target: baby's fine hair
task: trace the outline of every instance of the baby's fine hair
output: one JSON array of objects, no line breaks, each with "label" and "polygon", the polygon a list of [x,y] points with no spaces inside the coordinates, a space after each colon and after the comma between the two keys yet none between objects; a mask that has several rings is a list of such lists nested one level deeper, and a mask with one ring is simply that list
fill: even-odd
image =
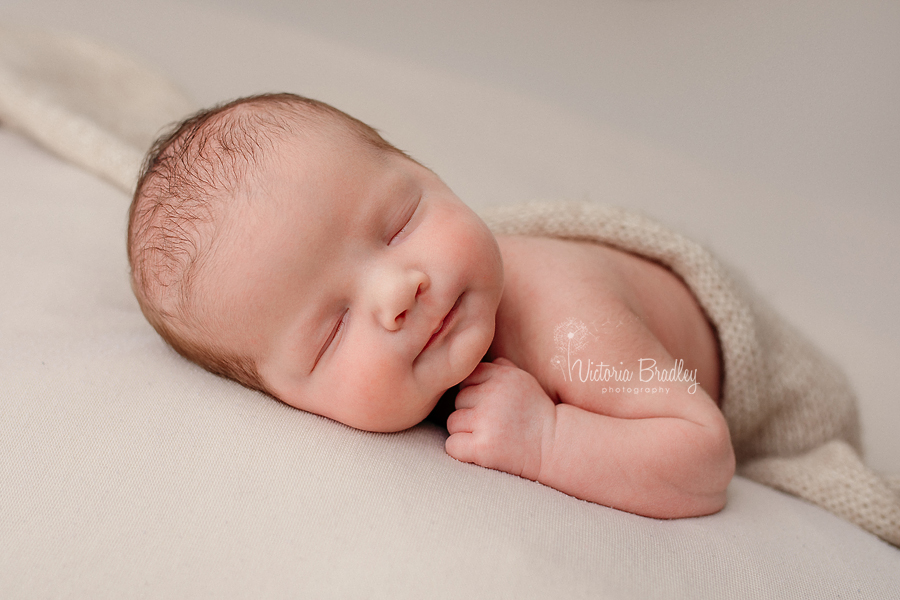
[{"label": "baby's fine hair", "polygon": [[202,298],[195,284],[198,272],[209,256],[222,215],[253,180],[253,175],[269,153],[275,151],[278,141],[313,130],[334,129],[335,134],[346,133],[377,151],[404,154],[386,141],[370,126],[323,102],[292,94],[281,93],[250,96],[205,109],[176,124],[153,144],[144,161],[129,212],[127,244],[132,286],[143,313],[156,330],[179,354],[212,372],[229,378],[254,389],[267,391],[259,375],[254,357],[227,351],[217,344],[215,327],[204,308],[209,298]]}]

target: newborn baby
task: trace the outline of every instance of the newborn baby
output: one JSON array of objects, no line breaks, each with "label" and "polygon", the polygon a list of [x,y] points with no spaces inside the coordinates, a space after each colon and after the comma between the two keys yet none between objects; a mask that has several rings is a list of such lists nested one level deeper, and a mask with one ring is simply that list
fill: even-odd
[{"label": "newborn baby", "polygon": [[690,290],[666,267],[601,244],[515,236],[496,236],[434,173],[383,140],[375,130],[328,105],[294,95],[278,94],[242,99],[195,115],[155,144],[145,164],[130,212],[128,246],[134,291],[149,322],[180,354],[210,370],[269,394],[290,405],[367,431],[390,432],[408,428],[426,419],[447,391],[460,383],[445,449],[454,458],[535,480],[582,499],[647,516],[669,518],[709,514],[722,509],[735,464],[728,428],[718,405],[721,370],[716,334]]}]

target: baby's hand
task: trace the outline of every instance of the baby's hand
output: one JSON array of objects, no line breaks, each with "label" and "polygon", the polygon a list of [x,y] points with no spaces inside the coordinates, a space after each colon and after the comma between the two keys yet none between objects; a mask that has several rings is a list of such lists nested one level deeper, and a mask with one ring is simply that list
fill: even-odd
[{"label": "baby's hand", "polygon": [[548,456],[553,443],[556,417],[555,405],[532,375],[518,368],[511,361],[500,357],[492,363],[481,363],[470,376],[463,381],[455,403],[456,411],[450,415],[446,425],[450,434],[445,445],[446,452],[455,459],[510,473],[537,481],[541,470],[542,456]]}]

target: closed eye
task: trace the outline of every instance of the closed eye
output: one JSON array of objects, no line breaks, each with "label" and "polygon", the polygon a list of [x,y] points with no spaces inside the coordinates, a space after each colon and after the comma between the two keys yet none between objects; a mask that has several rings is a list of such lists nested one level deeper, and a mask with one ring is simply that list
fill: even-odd
[{"label": "closed eye", "polygon": [[404,224],[391,238],[388,243],[389,245],[404,238],[414,226],[413,222],[416,215],[419,212],[418,209],[421,203],[421,199],[415,203],[412,211]]},{"label": "closed eye", "polygon": [[344,328],[348,317],[348,310],[345,310],[335,327],[333,329],[324,343],[317,356],[313,365],[313,371],[321,358],[338,337]]}]

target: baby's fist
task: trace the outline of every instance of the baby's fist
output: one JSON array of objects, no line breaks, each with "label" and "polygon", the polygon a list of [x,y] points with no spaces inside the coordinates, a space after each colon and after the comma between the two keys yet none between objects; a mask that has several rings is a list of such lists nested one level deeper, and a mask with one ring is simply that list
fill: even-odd
[{"label": "baby's fist", "polygon": [[555,426],[555,405],[531,374],[517,368],[510,360],[499,358],[492,363],[481,363],[470,376],[463,381],[456,399],[456,411],[448,418],[447,425],[450,435],[445,444],[446,453],[458,460],[472,463],[535,480],[539,478],[543,456],[547,454],[552,443]]}]

